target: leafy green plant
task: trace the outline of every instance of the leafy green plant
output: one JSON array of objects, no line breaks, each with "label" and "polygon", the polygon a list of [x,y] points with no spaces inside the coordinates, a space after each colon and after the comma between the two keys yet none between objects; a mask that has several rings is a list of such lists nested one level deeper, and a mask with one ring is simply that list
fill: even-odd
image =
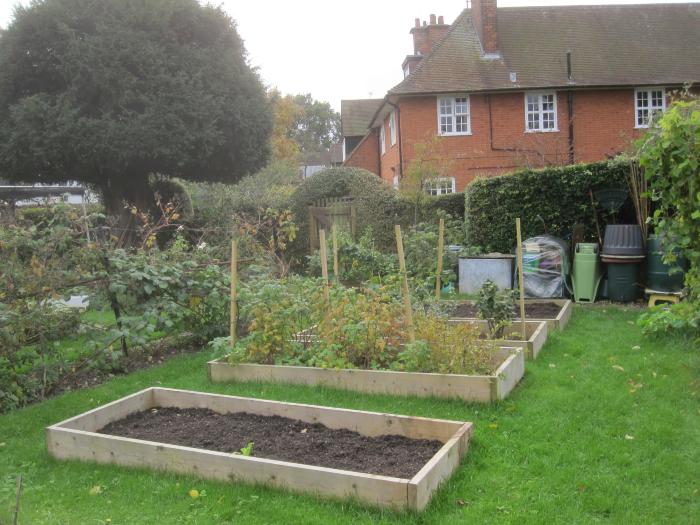
[{"label": "leafy green plant", "polygon": [[492,280],[487,280],[479,291],[476,302],[479,317],[487,321],[491,337],[496,338],[502,338],[505,330],[511,323],[514,316],[514,292],[510,290],[501,290]]},{"label": "leafy green plant", "polygon": [[648,132],[638,143],[639,162],[648,183],[649,196],[655,208],[651,218],[656,234],[665,240],[664,261],[671,266],[675,265],[679,256],[685,258],[690,266],[684,279],[688,292],[688,302],[667,308],[655,309],[639,318],[646,333],[656,334],[680,331],[700,336],[700,97],[684,93],[658,119],[654,119]]},{"label": "leafy green plant", "polygon": [[240,449],[240,454],[248,457],[253,456],[254,442],[250,441],[252,442],[248,442],[248,444]]}]

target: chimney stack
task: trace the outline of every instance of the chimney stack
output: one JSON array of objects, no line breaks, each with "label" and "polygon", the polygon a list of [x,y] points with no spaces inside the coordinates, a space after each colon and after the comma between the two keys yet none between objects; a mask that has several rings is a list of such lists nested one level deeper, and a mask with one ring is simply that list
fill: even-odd
[{"label": "chimney stack", "polygon": [[413,36],[414,42],[414,56],[424,56],[430,53],[435,45],[443,38],[449,29],[449,25],[445,24],[443,15],[438,17],[434,14],[430,14],[429,19],[429,24],[425,21],[421,22],[419,18],[415,18],[414,26],[410,31]]},{"label": "chimney stack", "polygon": [[499,55],[497,25],[497,0],[471,0],[472,19],[481,43],[485,55]]}]

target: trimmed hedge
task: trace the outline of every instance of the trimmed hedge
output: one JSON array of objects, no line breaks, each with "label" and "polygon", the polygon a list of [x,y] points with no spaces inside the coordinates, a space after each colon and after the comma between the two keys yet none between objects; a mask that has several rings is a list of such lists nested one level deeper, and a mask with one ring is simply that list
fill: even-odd
[{"label": "trimmed hedge", "polygon": [[427,222],[434,221],[438,215],[438,211],[443,211],[455,218],[463,219],[465,212],[465,198],[463,193],[454,193],[440,196],[431,196],[426,198],[422,204],[420,212],[420,220]]},{"label": "trimmed hedge", "polygon": [[[546,222],[548,233],[569,240],[574,224],[579,223],[584,224],[587,238],[595,239],[594,211],[591,205],[589,191],[610,187],[626,187],[626,174],[629,169],[628,160],[620,158],[611,161],[534,170],[527,170],[496,177],[478,179],[470,184],[465,193],[465,212],[469,245],[482,247],[486,251],[510,252],[515,247],[515,218],[522,217],[523,239],[544,233],[538,215]],[[605,226],[601,220],[601,230]]]}]

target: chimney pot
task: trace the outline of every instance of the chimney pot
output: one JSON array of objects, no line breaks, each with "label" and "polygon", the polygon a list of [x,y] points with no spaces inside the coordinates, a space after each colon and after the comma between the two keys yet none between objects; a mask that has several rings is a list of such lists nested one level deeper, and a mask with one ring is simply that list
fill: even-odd
[{"label": "chimney pot", "polygon": [[435,25],[436,23],[436,15],[434,14],[430,14],[430,25]]},{"label": "chimney pot", "polygon": [[422,22],[423,27],[427,26],[427,22],[425,21]]},{"label": "chimney pot", "polygon": [[421,24],[420,23],[420,18],[415,18],[415,27],[418,28],[419,28]]},{"label": "chimney pot", "polygon": [[439,16],[438,18],[438,22],[440,25],[444,25],[444,18],[443,16]]}]

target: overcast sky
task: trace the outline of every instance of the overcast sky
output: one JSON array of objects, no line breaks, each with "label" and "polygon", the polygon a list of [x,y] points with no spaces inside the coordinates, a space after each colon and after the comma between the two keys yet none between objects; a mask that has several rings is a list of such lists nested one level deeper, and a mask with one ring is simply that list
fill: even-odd
[{"label": "overcast sky", "polygon": [[[446,22],[451,23],[466,5],[466,0],[355,0],[348,2],[333,0],[212,0],[215,5],[220,4],[238,23],[239,31],[245,41],[251,64],[259,68],[262,77],[268,86],[277,88],[284,93],[310,93],[317,99],[330,102],[338,110],[341,99],[383,97],[386,91],[402,79],[401,65],[406,55],[412,52],[412,40],[409,31],[417,17],[426,20],[431,13],[444,16]],[[498,6],[585,4],[671,3],[678,0],[618,0],[611,2],[600,0],[499,0]],[[15,0],[0,0],[0,26],[6,27],[11,21]],[[18,3],[27,4],[27,0]]]}]

